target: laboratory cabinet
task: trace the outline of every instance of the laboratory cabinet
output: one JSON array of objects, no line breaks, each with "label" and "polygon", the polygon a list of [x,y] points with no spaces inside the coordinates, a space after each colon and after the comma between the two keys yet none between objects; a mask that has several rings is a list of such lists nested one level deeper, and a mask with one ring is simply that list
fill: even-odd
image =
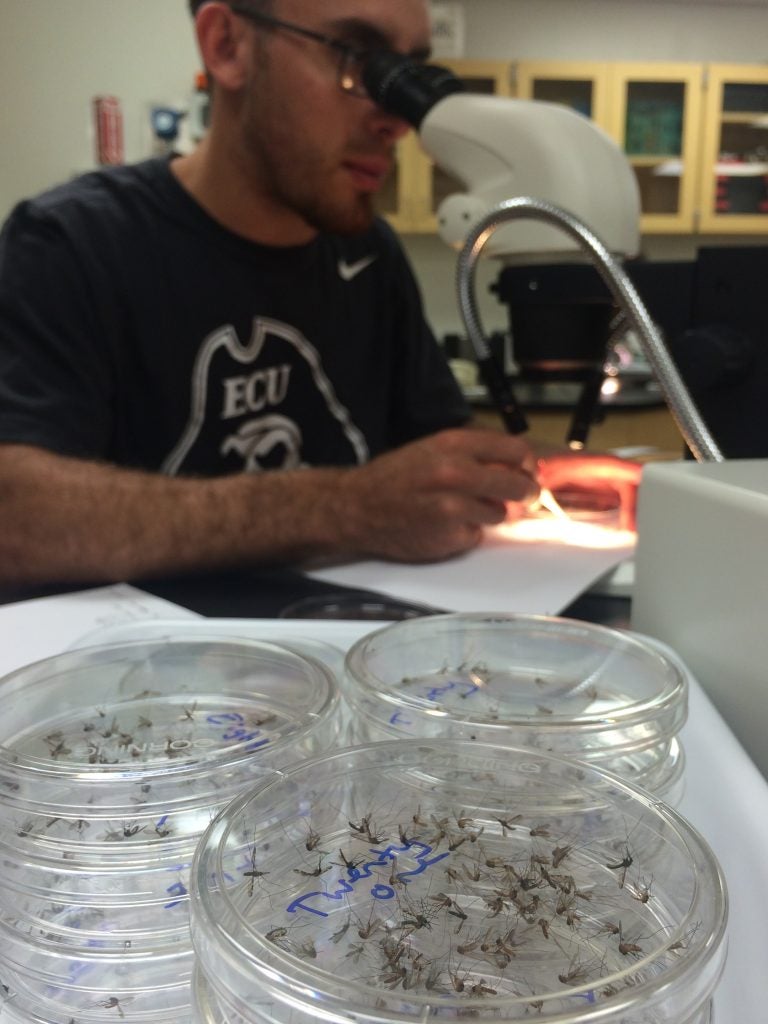
[{"label": "laboratory cabinet", "polygon": [[[416,134],[411,132],[398,143],[394,168],[385,188],[378,199],[378,209],[399,233],[435,233],[437,229],[436,209],[447,195],[463,190],[463,186],[435,165],[421,148]],[[505,61],[473,60],[444,60],[440,62],[451,68],[465,83],[468,90],[493,95],[510,95],[512,65]]]},{"label": "laboratory cabinet", "polygon": [[[641,232],[645,234],[706,234],[731,235],[758,234],[768,232],[768,65],[712,63],[626,62],[527,60],[516,61],[457,60],[445,62],[475,91],[562,103],[595,121],[624,149],[637,177],[641,203]],[[462,187],[437,168],[422,151],[414,132],[398,144],[396,167],[378,206],[397,230],[406,233],[435,233],[435,211],[444,197]]]},{"label": "laboratory cabinet", "polygon": [[700,232],[755,234],[768,232],[768,65],[710,65],[707,70],[702,139],[701,216],[699,227]]},{"label": "laboratory cabinet", "polygon": [[519,97],[562,103],[595,121],[624,149],[636,174],[641,202],[641,232],[653,234],[694,232],[696,226],[698,185],[700,176],[701,116],[705,70],[702,64],[617,62],[520,61],[515,66],[515,94]]}]

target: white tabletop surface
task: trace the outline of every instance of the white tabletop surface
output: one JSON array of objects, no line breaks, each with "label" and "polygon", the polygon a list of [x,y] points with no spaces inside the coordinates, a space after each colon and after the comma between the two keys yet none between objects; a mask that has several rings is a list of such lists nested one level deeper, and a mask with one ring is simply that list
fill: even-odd
[{"label": "white tabletop surface", "polygon": [[[730,903],[728,960],[715,997],[716,1024],[764,1024],[768,1019],[768,786],[697,682],[690,678],[689,717],[680,735],[687,757],[685,794],[677,809],[702,833],[719,859],[727,881]],[[194,618],[194,614],[129,587],[121,585],[63,597],[41,599],[0,607],[0,673],[75,645],[95,642],[94,630],[101,627],[113,634],[120,624],[152,619]],[[357,621],[208,619],[206,629],[231,630],[260,639],[302,638],[323,641],[345,649],[361,635],[383,624]]]}]

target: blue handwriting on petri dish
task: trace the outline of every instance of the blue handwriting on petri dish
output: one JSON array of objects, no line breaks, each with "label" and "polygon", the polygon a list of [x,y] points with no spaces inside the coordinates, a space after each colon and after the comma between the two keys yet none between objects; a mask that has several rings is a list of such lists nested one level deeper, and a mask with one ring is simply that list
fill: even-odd
[{"label": "blue handwriting on petri dish", "polygon": [[237,712],[224,713],[208,715],[206,721],[215,726],[225,725],[229,726],[220,738],[226,741],[235,740],[241,742],[255,740],[246,747],[247,751],[255,750],[270,743],[272,737],[258,728],[248,730],[245,726],[245,718]]},{"label": "blue handwriting on petri dish", "polygon": [[[354,891],[357,884],[364,879],[371,878],[371,868],[385,866],[388,862],[396,859],[397,854],[418,848],[420,852],[414,855],[419,866],[410,870],[398,872],[395,878],[404,883],[450,855],[449,851],[439,854],[429,859],[429,855],[433,853],[433,847],[416,841],[401,845],[391,844],[383,850],[368,848],[377,858],[346,869],[347,878],[341,877],[337,879],[335,891],[317,891],[305,894],[286,907],[286,912],[293,913],[300,909],[317,916],[328,917],[328,913],[307,904],[312,899],[340,901],[348,894]],[[385,900],[395,897],[395,890],[390,886],[376,882],[370,891],[374,899]]]}]

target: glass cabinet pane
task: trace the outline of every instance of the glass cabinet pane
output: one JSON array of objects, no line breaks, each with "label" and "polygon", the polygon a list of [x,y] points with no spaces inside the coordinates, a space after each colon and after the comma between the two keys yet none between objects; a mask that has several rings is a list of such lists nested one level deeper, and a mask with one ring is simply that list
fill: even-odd
[{"label": "glass cabinet pane", "polygon": [[680,156],[682,149],[682,139],[685,87],[683,83],[668,82],[630,81],[627,85],[627,97],[625,127],[625,149],[629,156],[650,156],[657,155]]},{"label": "glass cabinet pane", "polygon": [[643,215],[676,215],[680,211],[682,177],[684,166],[682,158],[686,83],[659,81],[629,81],[626,85],[626,106],[624,130],[624,148],[631,160],[639,186]]},{"label": "glass cabinet pane", "polygon": [[594,118],[594,83],[590,80],[581,80],[534,78],[533,83],[533,99],[565,105],[590,118]]},{"label": "glass cabinet pane", "polygon": [[724,82],[720,134],[715,169],[715,213],[722,216],[747,215],[765,216],[768,212],[768,83]]}]

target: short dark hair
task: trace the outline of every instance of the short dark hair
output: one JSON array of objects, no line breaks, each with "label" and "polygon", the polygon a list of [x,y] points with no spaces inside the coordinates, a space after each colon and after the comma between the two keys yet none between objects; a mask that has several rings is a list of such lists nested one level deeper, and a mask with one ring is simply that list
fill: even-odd
[{"label": "short dark hair", "polygon": [[[258,11],[267,11],[271,8],[273,0],[249,0],[249,6]],[[207,0],[188,0],[190,12],[193,17],[206,1]]]}]

